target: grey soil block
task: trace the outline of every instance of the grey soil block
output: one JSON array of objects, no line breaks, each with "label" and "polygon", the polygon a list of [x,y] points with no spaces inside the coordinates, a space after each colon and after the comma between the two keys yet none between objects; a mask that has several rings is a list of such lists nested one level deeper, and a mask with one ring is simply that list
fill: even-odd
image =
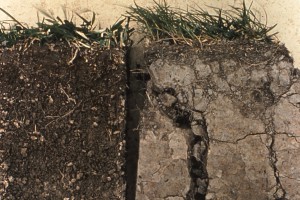
[{"label": "grey soil block", "polygon": [[142,118],[140,128],[140,143],[137,188],[137,200],[164,200],[205,199],[209,200],[226,199],[254,200],[263,199],[300,199],[300,167],[300,99],[300,75],[299,70],[293,67],[293,62],[284,46],[276,43],[266,43],[257,41],[249,42],[239,40],[230,42],[219,41],[211,44],[204,44],[202,49],[176,45],[154,45],[147,50],[145,57],[151,78],[147,86],[147,103],[145,108],[142,112]]}]

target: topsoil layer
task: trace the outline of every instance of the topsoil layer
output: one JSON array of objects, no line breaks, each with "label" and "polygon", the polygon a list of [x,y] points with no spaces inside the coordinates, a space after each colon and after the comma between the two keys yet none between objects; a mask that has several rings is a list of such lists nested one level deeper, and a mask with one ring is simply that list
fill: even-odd
[{"label": "topsoil layer", "polygon": [[1,57],[0,70],[0,199],[36,200],[47,199],[51,200],[60,199],[85,199],[123,199],[125,187],[123,174],[124,154],[125,104],[126,70],[124,62],[124,52],[116,49],[103,51],[97,47],[90,49],[80,49],[72,45],[61,42],[55,44],[40,46],[36,44],[19,44],[12,48],[1,48],[0,53]]}]

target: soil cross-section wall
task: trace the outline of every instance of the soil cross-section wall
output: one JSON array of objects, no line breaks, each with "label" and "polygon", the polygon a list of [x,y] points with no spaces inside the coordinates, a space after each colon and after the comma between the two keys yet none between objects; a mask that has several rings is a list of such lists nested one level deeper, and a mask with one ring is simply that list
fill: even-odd
[{"label": "soil cross-section wall", "polygon": [[187,46],[155,45],[147,50],[146,57],[151,77],[147,89],[148,101],[141,124],[140,149],[137,188],[137,199],[181,200],[186,199],[234,199],[238,200],[277,199],[300,199],[299,187],[300,145],[298,138],[300,134],[300,85],[299,70],[293,67],[292,60],[284,46],[272,43],[236,41],[222,42],[206,45],[202,49],[192,48]]},{"label": "soil cross-section wall", "polygon": [[23,200],[62,199],[67,200],[76,199],[124,199],[125,189],[123,166],[125,161],[124,157],[125,105],[126,69],[123,51],[115,49],[102,51],[99,47],[95,46],[89,49],[85,48],[80,49],[66,43],[60,42],[41,46],[37,44],[19,44],[11,48],[2,48],[0,52],[1,59],[0,68],[0,199]]}]

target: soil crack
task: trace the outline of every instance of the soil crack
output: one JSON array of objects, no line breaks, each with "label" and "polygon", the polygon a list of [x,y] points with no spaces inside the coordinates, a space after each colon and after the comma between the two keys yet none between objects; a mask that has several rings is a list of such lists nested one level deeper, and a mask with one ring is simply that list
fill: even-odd
[{"label": "soil crack", "polygon": [[265,141],[271,141],[266,146],[269,152],[269,154],[270,164],[274,172],[274,176],[276,181],[276,188],[274,193],[273,196],[275,199],[276,200],[286,200],[286,191],[283,186],[280,179],[280,172],[277,166],[278,159],[277,158],[277,154],[274,148],[276,137],[277,134],[275,130],[274,120],[272,116],[268,117],[265,118],[268,119],[268,123],[264,123],[266,124],[266,132],[268,136],[268,139]]},{"label": "soil crack", "polygon": [[[194,127],[195,128],[191,128],[193,133],[189,146],[189,160],[188,158],[190,176],[191,178],[191,182],[190,189],[187,195],[187,200],[204,200],[207,193],[208,183],[209,185],[208,174],[206,168],[208,151],[209,145],[209,140],[207,128],[207,124],[205,119],[202,114],[202,119],[193,119],[192,123]],[[197,131],[199,129],[202,131]]]}]

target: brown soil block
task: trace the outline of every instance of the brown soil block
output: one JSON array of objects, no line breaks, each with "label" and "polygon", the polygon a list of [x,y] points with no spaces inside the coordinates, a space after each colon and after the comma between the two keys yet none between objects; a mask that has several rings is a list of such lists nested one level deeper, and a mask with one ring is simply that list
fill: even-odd
[{"label": "brown soil block", "polygon": [[34,43],[20,43],[11,48],[1,48],[0,53],[1,57],[0,70],[0,199],[40,199],[79,199],[123,199],[125,190],[124,174],[123,170],[125,146],[124,136],[125,132],[125,101],[126,79],[125,52],[119,49],[103,50],[96,46],[89,49],[77,47],[73,44],[59,43],[41,45]]}]

